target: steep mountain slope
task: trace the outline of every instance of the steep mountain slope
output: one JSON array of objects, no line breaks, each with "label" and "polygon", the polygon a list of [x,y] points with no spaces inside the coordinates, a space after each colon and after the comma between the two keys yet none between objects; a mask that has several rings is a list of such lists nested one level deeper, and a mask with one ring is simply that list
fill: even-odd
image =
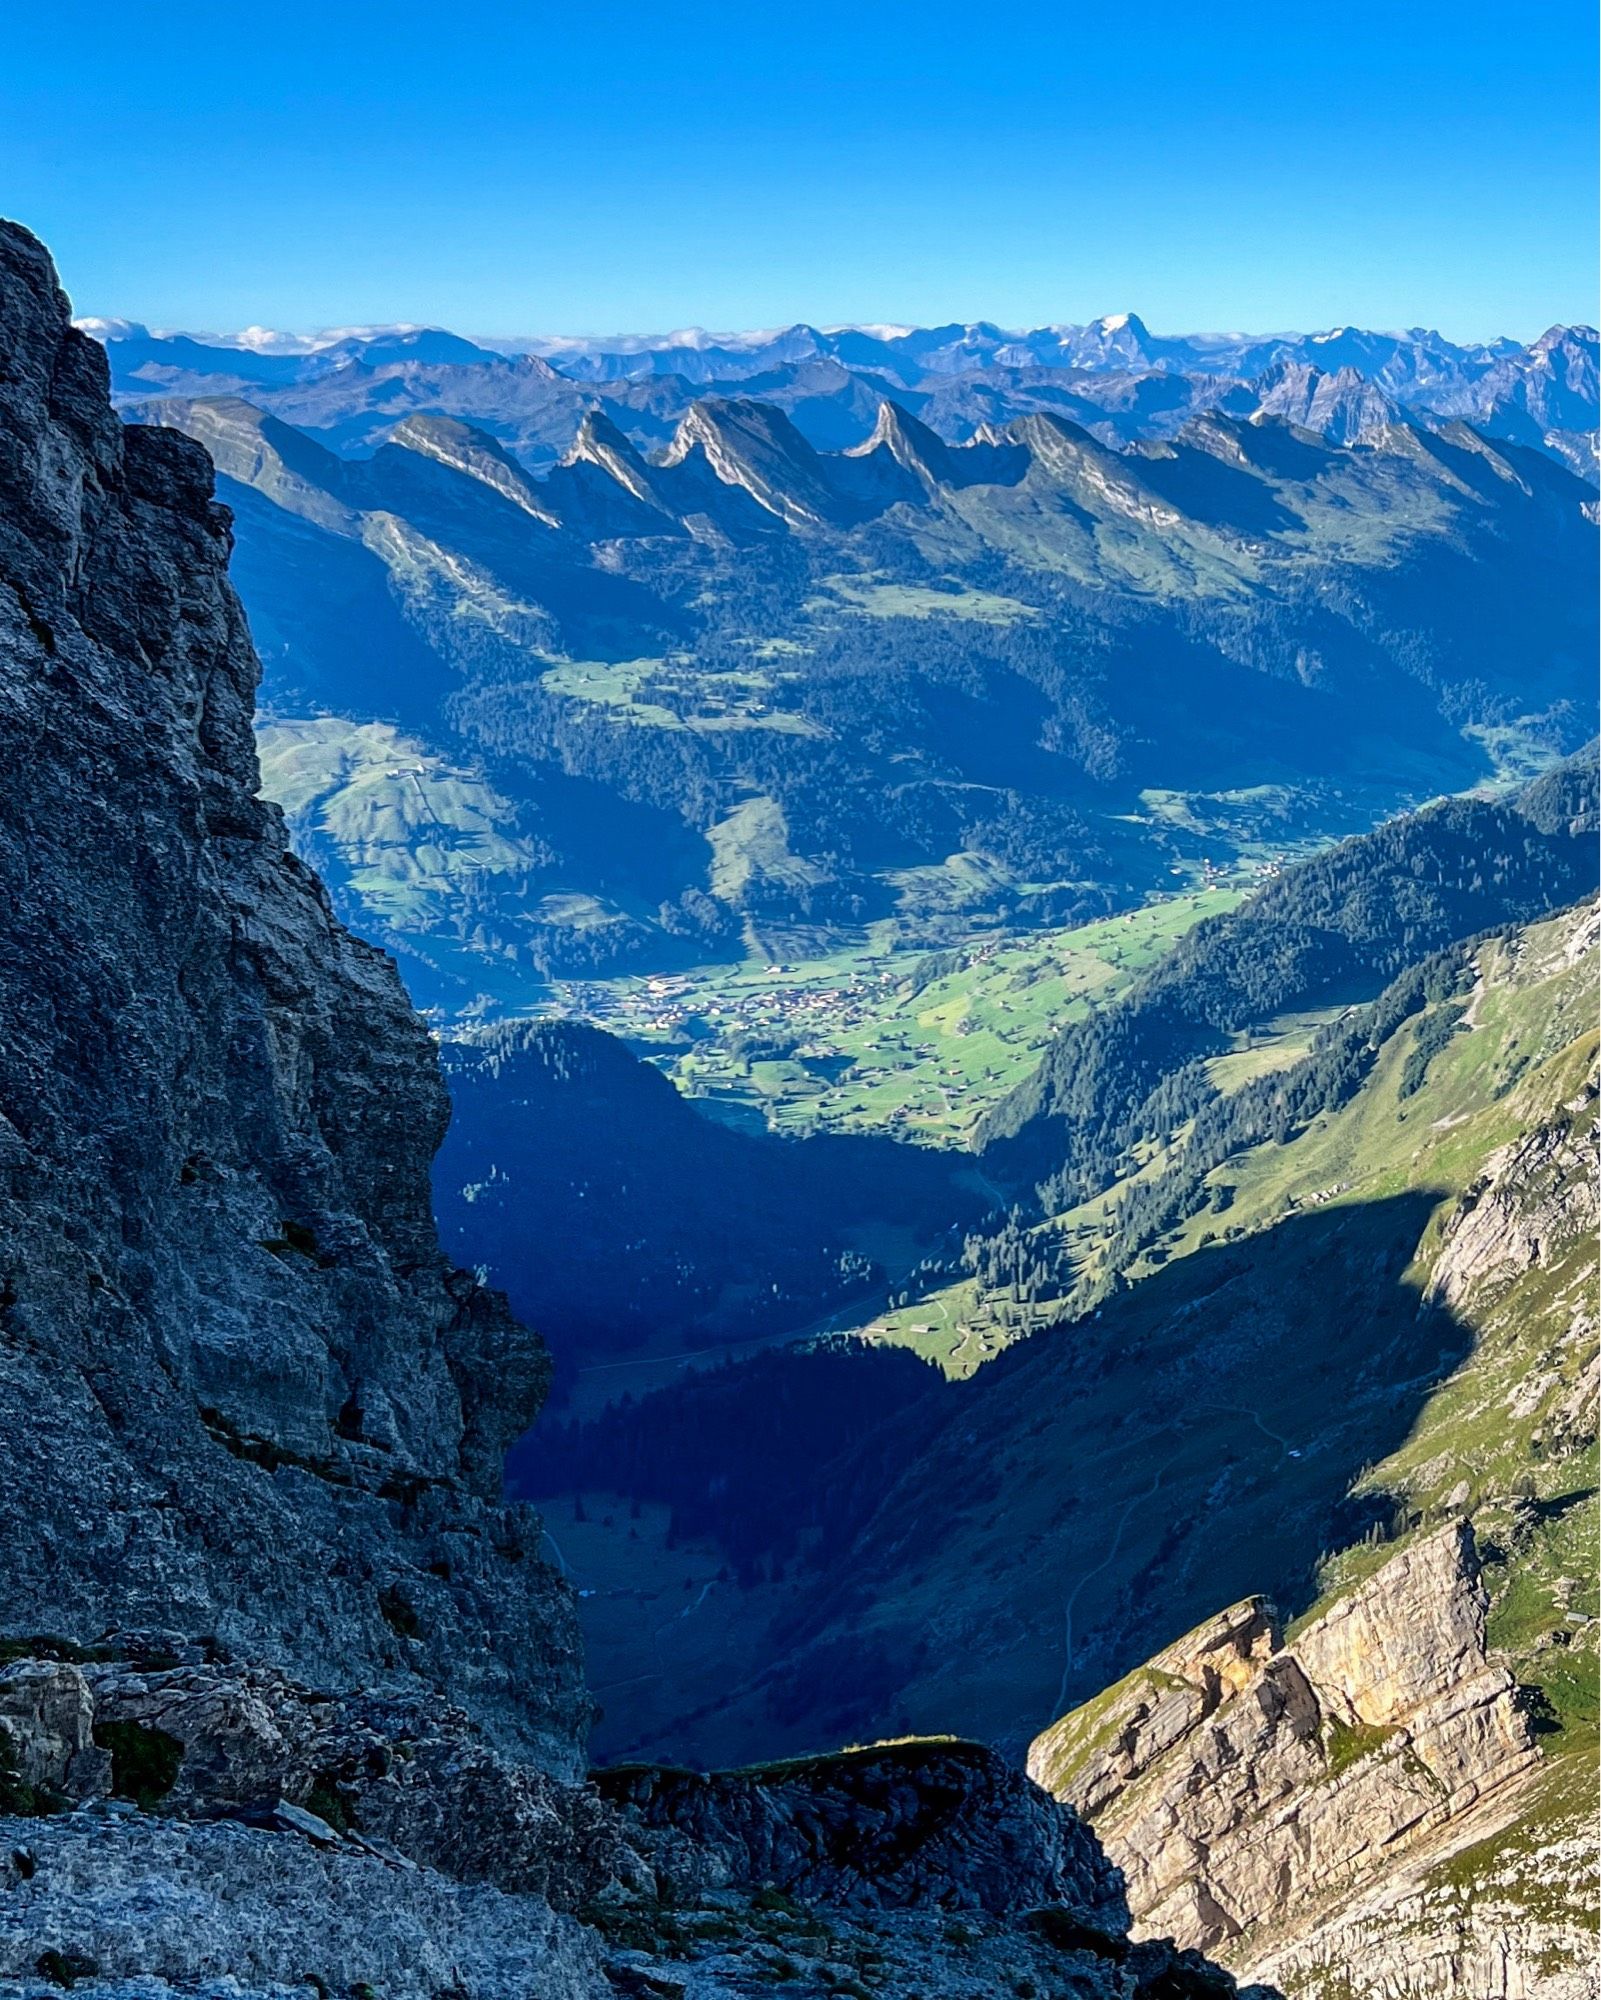
[{"label": "steep mountain slope", "polygon": [[500,1454],[539,1409],[550,1367],[541,1345],[437,1251],[427,1175],[448,1111],[430,1046],[389,962],[335,924],[319,884],[288,850],[279,813],[257,800],[251,721],[257,666],[226,572],[227,532],[202,455],[169,432],[123,429],[106,404],[100,351],[65,328],[65,307],[39,246],[13,229],[0,240],[5,323],[3,573],[6,791],[0,829],[9,916],[0,948],[0,1091],[5,1133],[3,1416],[10,1472],[1,1495],[8,1627],[94,1641],[108,1628],[157,1628],[196,1615],[221,1642],[317,1677],[417,1687],[450,1675],[484,1721],[562,1773],[578,1769],[586,1705],[568,1596],[525,1544],[530,1527],[500,1507]]},{"label": "steep mountain slope", "polygon": [[208,445],[239,513],[239,578],[267,657],[265,770],[341,905],[405,956],[415,991],[443,1005],[527,1006],[545,977],[734,957],[751,947],[797,958],[879,921],[920,942],[1113,909],[1213,866],[1267,860],[1275,827],[1349,833],[1405,801],[1468,785],[1517,751],[1572,747],[1593,729],[1587,489],[1549,459],[1452,424],[1435,434],[1388,422],[1352,446],[1330,446],[1276,419],[1197,418],[1171,439],[1117,452],[1059,415],[1027,415],[953,446],[891,407],[861,449],[819,453],[778,409],[748,397],[693,403],[654,463],[605,420],[588,418],[564,462],[535,481],[494,440],[453,420],[411,415],[369,459],[345,460],[241,400],[162,403],[153,413]]},{"label": "steep mountain slope", "polygon": [[502,1447],[536,1408],[549,1368],[540,1345],[438,1251],[426,1190],[445,1107],[430,1044],[387,959],[344,933],[256,787],[249,712],[258,667],[226,573],[228,530],[203,453],[173,435],[118,424],[98,349],[72,329],[46,253],[20,227],[0,223],[0,725],[10,779],[0,818],[7,923],[0,938],[0,1434],[8,1474],[0,1502],[0,1990],[275,1996],[299,1988],[424,2000],[614,2000],[618,1992],[732,2000],[784,1983],[809,1999],[874,1987],[897,2000],[989,1990],[1180,2000],[1233,1995],[1235,1983],[1196,1955],[1130,1942],[1119,1881],[1076,1816],[978,1744],[907,1743],[686,1784],[683,1773],[631,1772],[602,1791],[582,1778],[589,1703],[578,1674],[570,1589],[539,1559],[539,1523],[499,1497]]},{"label": "steep mountain slope", "polygon": [[1221,1092],[1197,1064],[1230,1048],[1233,1037],[1289,1011],[1372,997],[1401,968],[1449,942],[1495,924],[1526,919],[1589,890],[1595,880],[1596,774],[1594,752],[1586,752],[1521,799],[1447,801],[1296,864],[1237,909],[1200,924],[1111,1011],[1064,1029],[1032,1077],[985,1120],[976,1135],[988,1168],[1020,1185],[1053,1177],[1053,1191],[1074,1200],[1099,1192],[1130,1148],[1163,1132]]},{"label": "steep mountain slope", "polygon": [[1304,363],[1283,362],[1266,372],[1256,384],[1261,414],[1279,416],[1334,443],[1346,444],[1362,440],[1402,420],[1401,410],[1351,365],[1328,373]]},{"label": "steep mountain slope", "polygon": [[[1426,1297],[1473,1328],[1474,1347],[1461,1369],[1429,1398],[1402,1447],[1364,1473],[1355,1490],[1385,1505],[1374,1543],[1326,1561],[1315,1606],[1279,1652],[1267,1636],[1269,1611],[1240,1606],[1037,1739],[1029,1767],[1058,1793],[1085,1806],[1127,1871],[1136,1918],[1185,1941],[1223,1944],[1227,1957],[1308,1996],[1445,1995],[1483,1987],[1582,1995],[1593,1953],[1593,1802],[1596,1741],[1595,1464],[1597,1392],[1594,979],[1601,914],[1594,906],[1485,947],[1464,1009],[1446,1004],[1451,1038],[1437,1043],[1404,1107],[1425,1159],[1462,1191],[1434,1227]],[[1375,1105],[1365,1131],[1307,1135],[1327,1170],[1342,1147],[1382,1145]],[[1260,1213],[1267,1187],[1248,1163],[1239,1190]],[[1516,1119],[1513,1138],[1483,1152]]]},{"label": "steep mountain slope", "polygon": [[[957,1223],[981,1206],[975,1194],[955,1184],[955,1165],[930,1152],[869,1139],[792,1141],[737,1132],[700,1116],[667,1079],[612,1037],[577,1022],[551,1022],[494,1028],[442,1051],[454,1116],[434,1172],[442,1240],[458,1255],[488,1267],[520,1316],[551,1331],[560,1362],[573,1366],[648,1346],[663,1353],[800,1330],[883,1275],[858,1245],[877,1230]],[[564,1246],[559,1260],[548,1254],[552,1239]]]},{"label": "steep mountain slope", "polygon": [[[1140,1412],[1148,1444],[1112,1445],[1131,1504],[1117,1558],[1073,1600],[1072,1621],[1095,1637],[1087,1645],[1069,1636],[1065,1680],[1082,1688],[1086,1653],[1113,1666],[1129,1631],[1161,1605],[1164,1618],[1209,1567],[1231,1578],[1213,1604],[1253,1587],[1279,1593],[1287,1611],[1306,1603],[1301,1561],[1444,1503],[1471,1459],[1487,1455],[1484,1491],[1505,1497],[1525,1471],[1540,1417],[1497,1413],[1497,1402],[1539,1382],[1538,1408],[1570,1395],[1589,1362],[1595,1329],[1583,1305],[1594,1246],[1586,1212],[1585,1120],[1591,1119],[1595,929],[1589,912],[1486,946],[1469,960],[1457,998],[1445,993],[1388,1035],[1366,1080],[1344,1106],[1317,1112],[1300,1136],[1254,1148],[1212,1170],[1208,1189],[1226,1191],[1165,1238],[1166,1262],[1076,1337],[1020,1359],[1014,1382],[996,1386],[997,1406],[1020,1395],[1038,1410],[1051,1377],[1073,1383],[1090,1357],[1118,1354],[1113,1372],[1138,1365],[1161,1406],[1186,1385],[1197,1402],[1238,1403],[1248,1443],[1238,1473],[1214,1439],[1208,1476],[1223,1480],[1197,1515],[1186,1513],[1183,1482],[1203,1472],[1159,1435],[1160,1408]],[[1554,1207],[1525,1231],[1518,1304],[1451,1284],[1452,1243],[1508,1144],[1540,1153],[1551,1124],[1576,1128],[1548,1176]],[[1383,1472],[1385,1436],[1440,1485],[1396,1492]],[[1477,1406],[1484,1430],[1453,1440],[1452,1417]],[[1135,1326],[1157,1334],[1153,1350],[1122,1359]],[[1393,1253],[1388,1292],[1360,1267]],[[1296,1512],[1320,1489],[1328,1512],[1300,1526]],[[1169,1528],[1142,1572],[1138,1555],[1165,1519]],[[1063,1413],[1071,1435],[1083,1418]]]}]

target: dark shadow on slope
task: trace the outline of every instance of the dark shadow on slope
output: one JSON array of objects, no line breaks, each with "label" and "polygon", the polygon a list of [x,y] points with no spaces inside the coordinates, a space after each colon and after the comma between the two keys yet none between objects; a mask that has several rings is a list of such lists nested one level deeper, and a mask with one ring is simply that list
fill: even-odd
[{"label": "dark shadow on slope", "polygon": [[[763,1740],[781,1748],[939,1728],[974,1734],[1017,1750],[1044,1725],[1231,1600],[1267,1590],[1290,1616],[1310,1601],[1321,1554],[1404,1526],[1389,1495],[1351,1495],[1361,1472],[1405,1441],[1432,1387],[1465,1359],[1471,1336],[1450,1314],[1422,1303],[1406,1275],[1436,1197],[1420,1192],[1288,1218],[1273,1229],[1175,1261],[1091,1317],[1035,1336],[962,1385],[904,1386],[905,1400],[865,1437],[819,1459],[795,1505],[816,1528],[746,1683],[713,1691],[686,1678],[675,1719],[646,1740],[631,1732],[626,1689],[613,1699],[602,1748],[716,1764]],[[706,1424],[677,1426],[690,1455],[675,1477],[707,1495],[770,1417],[771,1380],[732,1369],[705,1403]],[[599,1429],[562,1445],[569,1476],[594,1492],[630,1475]],[[763,1563],[742,1522],[720,1530],[747,1573]],[[620,1682],[628,1670],[613,1659],[597,1670]]]},{"label": "dark shadow on slope", "polygon": [[[1061,1327],[1003,1356],[929,1435],[907,1437],[906,1466],[851,1552],[843,1594],[825,1584],[800,1619],[837,1629],[867,1610],[862,1590],[888,1585],[887,1556],[898,1547],[911,1553],[896,1588],[911,1614],[883,1619],[913,1651],[928,1641],[927,1614],[958,1601],[980,1647],[972,1711],[951,1724],[1020,1740],[1062,1707],[1089,1696],[1219,1606],[1264,1589],[1292,1616],[1310,1600],[1318,1556],[1370,1533],[1378,1517],[1349,1498],[1356,1477],[1405,1441],[1432,1386],[1466,1357],[1471,1337],[1449,1314],[1422,1305],[1405,1277],[1435,1198],[1420,1192],[1288,1220],[1260,1236],[1198,1252],[1156,1273],[1089,1320]],[[983,1639],[1021,1623],[1031,1636],[1008,1648]],[[985,1651],[995,1678],[985,1693]]]},{"label": "dark shadow on slope", "polygon": [[543,1420],[509,1454],[506,1477],[511,1491],[534,1501],[605,1491],[670,1509],[669,1545],[688,1539],[716,1541],[741,1586],[778,1576],[796,1559],[815,1566],[823,1550],[839,1549],[860,1523],[860,1496],[850,1485],[818,1477],[821,1470],[860,1450],[909,1407],[930,1396],[950,1406],[959,1391],[937,1368],[906,1349],[835,1337],[807,1347],[786,1345],[698,1370],[639,1400],[627,1394],[588,1420]]},{"label": "dark shadow on slope", "polygon": [[[404,447],[386,444],[370,460],[350,469],[346,484],[364,508],[386,510],[488,579],[495,590],[513,599],[513,610],[551,619],[565,649],[575,657],[634,658],[645,647],[662,647],[682,640],[686,630],[681,613],[646,586],[598,566],[583,542],[535,522],[509,498],[477,478]],[[460,633],[453,632],[439,649],[458,659],[471,656]],[[422,619],[421,598],[414,595],[413,617]],[[499,649],[485,649],[485,660],[496,658]],[[449,606],[438,615],[448,624]]]},{"label": "dark shadow on slope", "polygon": [[1560,1521],[1576,1508],[1597,1498],[1598,1489],[1592,1486],[1579,1488],[1544,1500],[1535,1500],[1531,1503],[1535,1517],[1546,1523]]},{"label": "dark shadow on slope", "polygon": [[[413,722],[431,717],[453,682],[443,662],[409,626],[396,603],[381,561],[364,547],[279,506],[255,490],[219,473],[216,493],[233,511],[237,530],[229,577],[250,611],[251,632],[263,664],[261,707],[294,716],[322,710]],[[284,577],[297,578],[297,588],[282,588]]]},{"label": "dark shadow on slope", "polygon": [[442,1237],[455,1255],[488,1268],[523,1320],[545,1332],[564,1380],[583,1363],[616,1358],[649,1343],[652,1354],[708,1350],[757,1337],[782,1338],[882,1282],[870,1248],[875,1228],[931,1239],[975,1218],[983,1202],[958,1179],[966,1159],[865,1136],[792,1140],[735,1131],[698,1113],[667,1078],[613,1037],[577,1022],[518,1023],[442,1051],[455,1114],[435,1166],[435,1196]]},{"label": "dark shadow on slope", "polygon": [[1247,463],[1270,478],[1305,484],[1313,483],[1334,464],[1339,464],[1339,449],[1275,416],[1252,423],[1216,416],[1208,420],[1213,431],[1225,434],[1236,444]]},{"label": "dark shadow on slope", "polygon": [[1261,476],[1222,459],[1182,438],[1174,447],[1146,447],[1135,460],[1140,480],[1190,519],[1248,535],[1267,535],[1304,529],[1305,521],[1282,502],[1274,488]]}]

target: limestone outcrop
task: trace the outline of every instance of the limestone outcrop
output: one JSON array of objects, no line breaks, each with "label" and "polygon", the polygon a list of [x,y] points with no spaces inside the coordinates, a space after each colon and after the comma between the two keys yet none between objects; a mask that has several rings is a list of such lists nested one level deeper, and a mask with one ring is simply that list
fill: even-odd
[{"label": "limestone outcrop", "polygon": [[1488,1810],[1531,1772],[1538,1754],[1509,1670],[1487,1658],[1486,1600],[1470,1528],[1457,1522],[1411,1545],[1286,1644],[1262,1599],[1235,1606],[1036,1739],[1029,1755],[1030,1775],[1086,1814],[1124,1875],[1137,1928],[1206,1949],[1227,1945],[1235,1962],[1250,1962],[1254,1939],[1292,1912],[1303,1931],[1310,1911],[1371,1882],[1411,1848]]},{"label": "limestone outcrop", "polygon": [[[1451,1216],[1429,1281],[1431,1299],[1454,1309],[1485,1287],[1507,1284],[1540,1264],[1557,1248],[1596,1231],[1597,1187],[1594,1161],[1577,1140],[1569,1122],[1545,1123],[1492,1155]],[[1601,906],[1592,906],[1576,929],[1573,948],[1577,957],[1594,947],[1601,922]]]},{"label": "limestone outcrop", "polygon": [[1309,1932],[1266,1941],[1253,1956],[1253,1970],[1299,2000],[1341,2000],[1353,1990],[1352,1968],[1359,1968],[1359,1991],[1407,2000],[1461,2000],[1461,1996],[1493,1995],[1498,2000],[1594,2000],[1598,1985],[1593,1913],[1601,1897],[1594,1803],[1588,1796],[1564,1822],[1502,1834],[1500,1812],[1474,1830],[1485,1842],[1473,1868],[1454,1856],[1456,1880],[1438,1880],[1429,1855],[1406,1856]]},{"label": "limestone outcrop", "polygon": [[171,1665],[83,1659],[23,1660],[0,1670],[0,1752],[46,1801],[73,1804],[121,1795],[167,1817],[297,1828],[313,1837],[349,1834],[363,1850],[412,1862],[457,1879],[541,1897],[568,1911],[611,1889],[646,1886],[647,1872],[620,1819],[588,1785],[575,1786],[502,1754],[464,1712],[439,1697],[311,1690],[275,1669],[198,1660]]}]

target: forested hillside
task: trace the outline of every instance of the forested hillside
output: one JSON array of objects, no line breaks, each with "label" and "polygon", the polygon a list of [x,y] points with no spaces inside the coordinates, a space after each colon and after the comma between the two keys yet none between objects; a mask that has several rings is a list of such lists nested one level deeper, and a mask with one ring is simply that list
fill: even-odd
[{"label": "forested hillside", "polygon": [[1449,800],[1298,862],[1232,909],[1198,923],[1131,985],[1063,1026],[1032,1075],[978,1123],[975,1139],[997,1208],[956,1246],[942,1246],[904,1279],[874,1329],[960,1366],[1068,1313],[1090,1310],[1128,1278],[1152,1235],[1203,1205],[1221,1215],[1225,1199],[1207,1186],[1208,1171],[1237,1146],[1286,1135],[1316,1107],[1333,1108],[1361,1083],[1385,1034],[1456,978],[1465,941],[1588,892],[1596,883],[1597,770],[1593,748],[1555,767],[1513,798]]},{"label": "forested hillside", "polygon": [[1596,873],[1596,764],[1588,751],[1509,802],[1451,799],[1298,863],[1235,910],[1194,927],[1120,1004],[1062,1032],[1033,1078],[984,1120],[977,1136],[988,1167],[1019,1184],[1045,1180],[1045,1205],[1063,1207],[1098,1191],[1134,1144],[1183,1122],[1219,1095],[1199,1065],[1239,1034],[1290,1010],[1371,996],[1397,971],[1458,938],[1499,923],[1525,920],[1591,889]]}]

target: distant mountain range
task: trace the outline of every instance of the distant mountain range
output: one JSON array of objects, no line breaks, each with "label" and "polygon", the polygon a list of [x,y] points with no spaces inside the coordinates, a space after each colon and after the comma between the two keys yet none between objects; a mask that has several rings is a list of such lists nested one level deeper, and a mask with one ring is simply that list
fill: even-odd
[{"label": "distant mountain range", "polygon": [[[1545,451],[1496,440],[1458,420],[1418,425],[1376,390],[1279,363],[1262,392],[1291,410],[1191,414],[1168,435],[1112,446],[1058,409],[978,423],[958,442],[883,394],[859,444],[819,450],[780,404],[764,396],[692,396],[659,448],[643,452],[607,405],[583,409],[560,459],[541,472],[489,426],[416,402],[486,370],[530,399],[590,393],[527,356],[478,364],[353,364],[285,391],[147,399],[137,413],[205,443],[236,515],[235,573],[265,665],[261,741],[266,781],[353,920],[404,955],[415,990],[443,1004],[525,1005],[544,978],[770,953],[804,957],[883,921],[907,942],[944,944],[982,925],[1074,922],[1308,835],[1357,830],[1403,801],[1471,784],[1529,753],[1570,749],[1594,731],[1594,491]],[[338,453],[312,407],[353,378],[387,384],[384,415]],[[1312,411],[1351,439],[1333,443],[1291,419]]]},{"label": "distant mountain range", "polygon": [[1014,333],[984,322],[933,328],[804,326],[732,336],[690,332],[654,337],[469,339],[432,327],[347,328],[305,337],[252,329],[233,335],[158,334],[132,321],[81,321],[108,348],[116,396],[125,403],[154,395],[246,394],[344,454],[372,450],[408,412],[453,415],[487,430],[533,468],[562,457],[588,411],[602,408],[642,449],[663,444],[697,395],[734,391],[776,404],[818,448],[847,449],[870,436],[882,398],[891,396],[952,443],[1035,410],[1075,419],[1108,444],[1169,435],[1202,409],[1244,416],[1263,409],[1345,443],[1399,412],[1425,425],[1463,418],[1496,437],[1540,446],[1596,479],[1597,337],[1594,328],[1555,326],[1534,342],[1454,343],[1434,331],[1376,332],[1348,327],[1312,334],[1155,336],[1132,313]]}]

